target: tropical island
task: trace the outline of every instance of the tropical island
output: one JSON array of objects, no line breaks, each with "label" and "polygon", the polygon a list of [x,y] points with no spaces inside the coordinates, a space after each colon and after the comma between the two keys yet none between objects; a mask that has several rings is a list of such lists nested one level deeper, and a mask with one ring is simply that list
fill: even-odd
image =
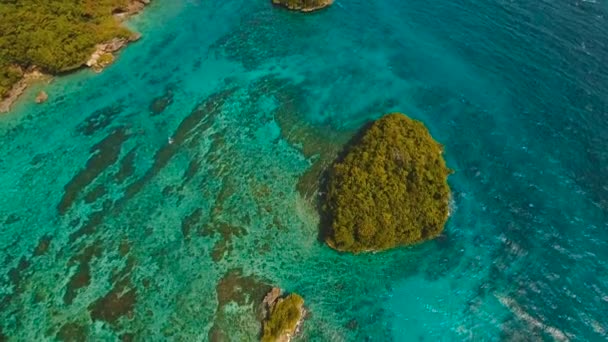
[{"label": "tropical island", "polygon": [[293,336],[297,333],[299,327],[305,315],[304,302],[303,298],[295,292],[284,297],[280,289],[275,287],[266,295],[263,301],[264,318],[262,322],[262,331],[261,342],[289,342]]},{"label": "tropical island", "polygon": [[322,9],[332,4],[334,0],[272,0],[273,4],[285,7],[291,10],[305,12],[310,12]]},{"label": "tropical island", "polygon": [[436,237],[441,233],[448,218],[450,191],[446,178],[452,171],[448,169],[442,155],[443,147],[432,138],[424,124],[399,113],[387,114],[374,122],[361,132],[346,151],[344,156],[334,163],[328,173],[325,213],[328,225],[325,239],[329,246],[337,250],[355,253],[384,250],[396,247],[418,243]]},{"label": "tropical island", "polygon": [[0,111],[8,111],[10,105],[24,90],[28,82],[42,73],[55,75],[71,71],[87,65],[98,70],[111,62],[114,58],[112,53],[139,36],[123,26],[121,22],[126,18],[142,9],[151,0],[119,0],[85,1],[61,0],[52,1],[20,0],[0,2],[0,75]]}]

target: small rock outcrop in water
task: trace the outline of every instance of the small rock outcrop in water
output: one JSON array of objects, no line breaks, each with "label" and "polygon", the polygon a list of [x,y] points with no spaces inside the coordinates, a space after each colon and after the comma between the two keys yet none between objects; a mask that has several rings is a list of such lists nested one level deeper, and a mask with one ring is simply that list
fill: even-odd
[{"label": "small rock outcrop in water", "polygon": [[295,11],[310,12],[318,10],[326,7],[332,4],[334,0],[272,0],[273,4],[282,6]]},{"label": "small rock outcrop in water", "polygon": [[366,129],[362,133],[350,147],[343,158],[337,161],[329,171],[327,188],[325,213],[327,224],[326,240],[329,246],[335,249],[354,253],[383,250],[417,243],[436,237],[441,233],[448,218],[450,191],[446,178],[452,171],[446,167],[442,154],[443,147],[432,138],[429,132],[422,122],[411,119],[401,113],[393,113],[378,119]]},{"label": "small rock outcrop in water", "polygon": [[304,306],[304,301],[302,297],[297,294],[293,293],[286,296],[282,296],[281,289],[274,287],[265,297],[262,304],[264,312],[263,329],[261,340],[263,342],[289,342],[298,331],[306,312]]},{"label": "small rock outcrop in water", "polygon": [[46,102],[48,99],[48,94],[44,91],[40,91],[36,97],[35,100],[36,103],[40,104]]},{"label": "small rock outcrop in water", "polygon": [[13,103],[26,89],[30,84],[44,80],[49,78],[49,76],[42,73],[36,68],[31,68],[24,72],[22,77],[12,88],[4,98],[0,97],[0,113],[4,113],[9,111]]}]

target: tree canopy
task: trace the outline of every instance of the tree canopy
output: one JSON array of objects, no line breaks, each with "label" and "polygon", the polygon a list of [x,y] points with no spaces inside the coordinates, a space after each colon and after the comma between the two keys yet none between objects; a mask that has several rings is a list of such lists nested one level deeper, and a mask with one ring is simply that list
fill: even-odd
[{"label": "tree canopy", "polygon": [[274,4],[281,5],[288,8],[292,10],[306,11],[310,11],[320,9],[329,5],[334,1],[332,0],[272,0]]},{"label": "tree canopy", "polygon": [[11,87],[21,76],[21,69],[36,66],[49,73],[58,73],[78,68],[91,56],[96,44],[108,41],[115,37],[128,37],[132,34],[113,17],[113,13],[126,11],[130,0],[50,0],[46,1],[34,0],[2,0],[0,4],[0,97],[4,96]]},{"label": "tree canopy", "polygon": [[261,340],[263,342],[268,342],[277,341],[278,338],[285,334],[293,334],[296,328],[298,323],[302,317],[302,309],[304,302],[303,298],[297,294],[293,293],[282,299],[279,299],[277,303],[271,308],[267,319],[263,323],[263,334]]},{"label": "tree canopy", "polygon": [[400,113],[393,113],[385,116],[374,122],[349,149],[342,160],[336,161],[329,172],[325,207],[330,225],[327,240],[328,245],[338,250],[357,253],[368,251],[383,250],[403,245],[413,244],[438,236],[442,231],[448,217],[450,190],[446,178],[452,171],[447,168],[442,155],[442,146],[432,138],[426,127],[419,121],[411,119]]}]

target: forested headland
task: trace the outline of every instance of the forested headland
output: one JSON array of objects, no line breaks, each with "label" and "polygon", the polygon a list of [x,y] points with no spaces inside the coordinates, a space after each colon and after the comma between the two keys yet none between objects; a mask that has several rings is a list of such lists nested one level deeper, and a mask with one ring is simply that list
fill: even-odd
[{"label": "forested headland", "polygon": [[50,1],[28,0],[3,0],[0,4],[0,98],[5,97],[16,82],[20,80],[27,71],[34,67],[45,73],[57,74],[81,67],[94,52],[97,44],[107,42],[114,38],[130,39],[134,34],[121,25],[120,17],[142,7],[149,0],[56,0]]}]

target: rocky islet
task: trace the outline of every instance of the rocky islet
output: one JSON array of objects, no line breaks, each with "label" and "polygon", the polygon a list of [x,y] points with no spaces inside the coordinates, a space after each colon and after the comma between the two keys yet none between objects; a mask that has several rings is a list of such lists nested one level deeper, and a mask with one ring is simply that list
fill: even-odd
[{"label": "rocky islet", "polygon": [[333,0],[272,0],[272,3],[275,5],[281,6],[293,11],[310,12],[316,11],[324,8],[330,6],[333,2]]}]

